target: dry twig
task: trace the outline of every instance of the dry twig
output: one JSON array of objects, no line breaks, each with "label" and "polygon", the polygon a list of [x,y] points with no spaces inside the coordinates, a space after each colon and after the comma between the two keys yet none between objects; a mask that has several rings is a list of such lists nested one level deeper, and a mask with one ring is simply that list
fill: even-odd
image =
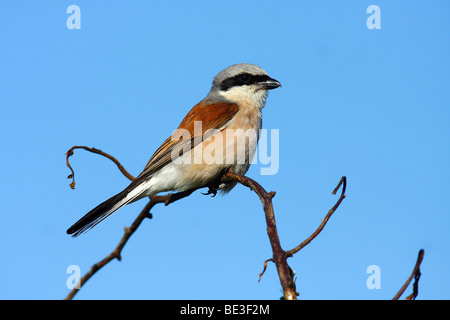
[{"label": "dry twig", "polygon": [[424,255],[424,251],[422,248],[419,252],[417,260],[414,268],[412,273],[405,283],[399,291],[394,297],[393,300],[398,300],[400,297],[404,292],[414,277],[415,281],[413,285],[413,293],[406,298],[408,300],[415,300],[418,294],[418,283],[421,275],[420,270],[420,266],[422,262]]},{"label": "dry twig", "polygon": [[78,149],[83,149],[90,152],[94,153],[99,154],[109,159],[115,163],[119,169],[129,180],[133,181],[134,177],[125,170],[124,168],[117,159],[110,155],[100,150],[95,148],[91,148],[84,146],[74,146],[66,152],[66,162],[67,166],[71,171],[72,173],[67,177],[72,180],[72,184],[71,182],[70,186],[73,190],[75,187],[75,174],[69,162],[69,157],[73,155],[73,150]]},{"label": "dry twig", "polygon": [[346,184],[347,184],[345,175],[343,176],[339,182],[337,186],[332,193],[332,194],[336,194],[338,189],[342,186],[342,190],[341,195],[337,202],[336,203],[329,211],[316,231],[309,237],[296,247],[288,251],[287,252],[288,257],[292,257],[293,255],[302,249],[312,241],[323,229],[332,215],[334,213],[341,203],[346,196],[345,194],[346,188]]}]

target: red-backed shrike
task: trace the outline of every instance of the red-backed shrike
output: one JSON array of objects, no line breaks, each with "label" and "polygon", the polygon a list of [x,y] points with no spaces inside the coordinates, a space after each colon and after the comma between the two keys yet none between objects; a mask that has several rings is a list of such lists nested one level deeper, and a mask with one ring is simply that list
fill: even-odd
[{"label": "red-backed shrike", "polygon": [[[269,77],[265,71],[258,66],[250,64],[236,64],[225,69],[215,76],[211,89],[207,96],[190,110],[177,129],[156,151],[150,159],[144,169],[134,181],[122,191],[99,205],[93,209],[67,230],[67,233],[77,236],[95,226],[123,206],[145,197],[168,191],[184,191],[206,187],[218,189],[225,193],[230,191],[237,183],[218,184],[221,175],[231,169],[238,174],[246,174],[256,150],[262,122],[262,116],[261,111],[265,104],[268,90],[282,86],[278,81]],[[244,145],[235,142],[236,138],[241,142],[244,135]]]}]

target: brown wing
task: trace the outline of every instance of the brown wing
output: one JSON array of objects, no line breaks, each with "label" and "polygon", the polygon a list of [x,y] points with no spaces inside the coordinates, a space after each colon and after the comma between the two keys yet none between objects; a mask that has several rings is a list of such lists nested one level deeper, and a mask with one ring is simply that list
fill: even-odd
[{"label": "brown wing", "polygon": [[[184,129],[189,132],[191,139],[191,149],[195,147],[194,141],[201,141],[201,139],[193,139],[198,136],[202,137],[206,130],[213,129],[222,130],[238,111],[240,107],[236,104],[230,103],[222,103],[204,104],[201,102],[193,107],[183,120],[177,129]],[[174,147],[181,143],[186,143],[186,141],[182,142],[182,140],[172,140],[172,137],[168,137],[151,157],[143,171],[137,178],[147,178],[172,161],[172,151]],[[197,120],[201,122],[201,132],[194,132],[194,124]]]}]

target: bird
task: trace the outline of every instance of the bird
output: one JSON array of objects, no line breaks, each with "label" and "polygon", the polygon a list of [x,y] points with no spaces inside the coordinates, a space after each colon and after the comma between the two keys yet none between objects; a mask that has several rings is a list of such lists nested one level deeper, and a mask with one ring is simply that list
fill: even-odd
[{"label": "bird", "polygon": [[[206,97],[194,106],[183,119],[177,129],[161,145],[153,154],[141,173],[122,191],[103,202],[86,214],[67,230],[67,234],[76,237],[94,227],[122,207],[143,198],[158,194],[162,192],[176,191],[180,192],[208,187],[208,194],[220,192],[225,195],[234,188],[236,182],[220,183],[220,176],[231,170],[235,173],[243,175],[247,172],[256,150],[262,125],[262,110],[265,105],[268,91],[280,87],[282,83],[270,77],[259,65],[245,63],[238,63],[225,68],[214,77],[211,88]],[[235,141],[241,141],[244,136],[244,145]]]}]

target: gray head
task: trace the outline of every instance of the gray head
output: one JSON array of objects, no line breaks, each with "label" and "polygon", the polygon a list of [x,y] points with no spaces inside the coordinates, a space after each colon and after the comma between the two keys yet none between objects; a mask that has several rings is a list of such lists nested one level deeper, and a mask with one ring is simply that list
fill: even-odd
[{"label": "gray head", "polygon": [[218,74],[215,77],[213,81],[212,90],[217,90],[217,89],[225,91],[235,86],[243,86],[258,85],[262,89],[268,90],[276,88],[281,85],[277,80],[270,78],[266,72],[261,68],[257,65],[245,63],[233,65],[223,70]]},{"label": "gray head", "polygon": [[256,65],[244,63],[233,65],[223,70],[214,77],[213,83],[210,92],[207,97],[211,99],[220,97],[230,101],[240,103],[242,102],[257,103],[261,109],[264,105],[265,99],[267,95],[267,90],[274,89],[282,85],[276,80],[271,78],[263,69]]}]

